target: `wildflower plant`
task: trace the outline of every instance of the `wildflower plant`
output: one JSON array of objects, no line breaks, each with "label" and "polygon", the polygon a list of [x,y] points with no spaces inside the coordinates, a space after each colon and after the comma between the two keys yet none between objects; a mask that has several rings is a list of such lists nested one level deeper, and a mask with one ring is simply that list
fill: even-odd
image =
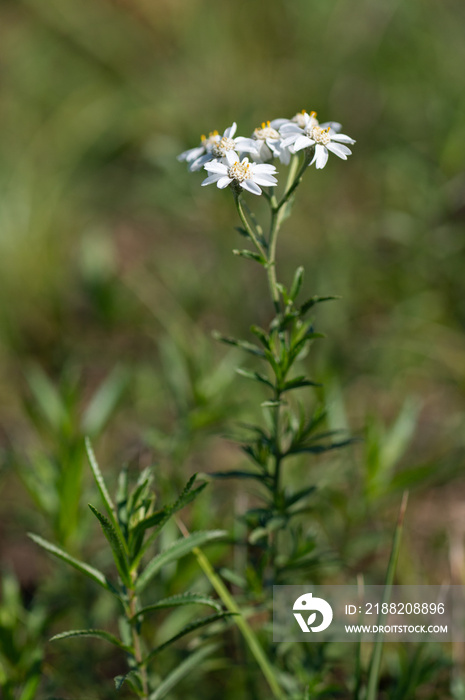
[{"label": "wildflower plant", "polygon": [[[299,301],[304,275],[303,267],[298,267],[289,286],[277,280],[276,265],[277,243],[282,223],[290,214],[297,189],[313,164],[317,170],[325,167],[330,152],[344,160],[352,153],[346,144],[356,143],[353,138],[340,133],[341,125],[336,122],[319,123],[316,112],[302,111],[290,119],[282,118],[265,122],[255,129],[250,139],[236,137],[223,154],[213,146],[200,162],[197,151],[186,151],[178,159],[197,164],[189,170],[205,169],[207,176],[202,185],[216,184],[219,189],[230,188],[241,223],[238,232],[250,243],[247,248],[233,250],[234,254],[251,260],[262,267],[266,274],[274,314],[267,328],[251,326],[254,342],[216,334],[217,339],[241,349],[265,366],[265,370],[245,368],[237,369],[240,375],[265,387],[270,395],[262,404],[264,419],[262,423],[244,426],[252,436],[242,441],[242,447],[252,465],[249,469],[215,473],[216,477],[254,480],[260,484],[263,504],[248,511],[245,516],[249,531],[249,543],[262,550],[262,556],[249,569],[255,589],[289,581],[295,582],[298,571],[306,572],[311,561],[315,544],[303,535],[300,526],[292,527],[296,517],[308,511],[308,498],[316,489],[312,483],[293,490],[283,484],[283,470],[288,460],[297,455],[316,455],[349,444],[350,438],[342,438],[337,432],[325,430],[325,409],[319,403],[311,413],[295,396],[298,390],[320,385],[295,369],[314,341],[323,336],[315,331],[313,319],[309,315],[319,303],[336,298],[332,296],[315,296]],[[269,206],[269,219],[266,226],[259,222],[246,200],[248,193],[264,196]],[[284,186],[279,186],[285,166],[288,170]]]},{"label": "wildflower plant", "polygon": [[[111,644],[126,654],[128,668],[115,679],[116,688],[120,689],[126,681],[136,695],[146,700],[161,700],[190,671],[212,652],[214,645],[200,645],[170,672],[163,674],[153,672],[153,664],[159,654],[186,635],[230,615],[216,599],[202,593],[188,592],[167,597],[144,604],[142,600],[153,581],[165,566],[178,562],[181,558],[209,542],[216,541],[224,537],[226,532],[218,530],[194,532],[177,539],[165,548],[150,556],[150,552],[162,529],[177,512],[195,499],[207,484],[195,486],[196,475],[192,476],[175,502],[156,509],[150,469],[143,470],[133,488],[129,485],[127,469],[121,471],[115,501],[111,498],[89,442],[87,440],[87,451],[93,474],[105,508],[105,514],[89,503],[90,509],[98,521],[111,549],[117,576],[110,577],[94,567],[75,558],[59,547],[37,535],[30,534],[31,538],[46,551],[75,568],[115,597],[120,605],[119,636],[108,630],[96,629],[78,629],[65,631],[53,636],[52,641],[83,637],[97,637]],[[213,613],[190,621],[167,640],[149,645],[144,639],[142,629],[148,617],[161,611],[192,605],[214,609]]]}]

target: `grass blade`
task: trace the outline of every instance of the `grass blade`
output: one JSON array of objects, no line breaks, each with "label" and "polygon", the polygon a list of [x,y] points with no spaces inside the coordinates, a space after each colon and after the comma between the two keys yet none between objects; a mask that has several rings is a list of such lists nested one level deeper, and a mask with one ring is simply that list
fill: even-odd
[{"label": "grass blade", "polygon": [[[400,549],[404,518],[406,510],[408,498],[408,492],[405,492],[403,496],[393,540],[392,548],[385,581],[385,586],[383,594],[382,604],[389,603],[393,583]],[[378,692],[379,678],[383,645],[383,634],[378,634],[375,643],[370,664],[366,696],[366,700],[377,700]],[[377,624],[382,626],[384,617],[381,613]]]}]

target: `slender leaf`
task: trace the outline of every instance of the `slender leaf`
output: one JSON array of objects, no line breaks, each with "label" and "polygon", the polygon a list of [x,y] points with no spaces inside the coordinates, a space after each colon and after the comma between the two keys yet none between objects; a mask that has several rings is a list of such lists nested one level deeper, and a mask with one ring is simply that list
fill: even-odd
[{"label": "slender leaf", "polygon": [[139,577],[136,584],[136,590],[139,594],[154,576],[159,572],[162,567],[169,563],[177,560],[191,552],[193,548],[202,546],[211,541],[217,540],[226,536],[228,532],[221,530],[214,530],[212,531],[204,531],[196,532],[183,539],[177,541],[156,556],[149,562],[144,570]]},{"label": "slender leaf", "polygon": [[179,632],[157,647],[150,652],[143,662],[144,664],[148,664],[156,655],[179,639],[192,632],[200,628],[225,618],[239,614],[234,612],[225,611],[225,612],[218,613],[202,618],[198,619],[187,625]]},{"label": "slender leaf", "polygon": [[160,600],[156,603],[145,607],[137,611],[133,618],[139,618],[155,610],[194,604],[202,604],[213,608],[218,611],[222,610],[221,604],[216,600],[206,595],[193,593],[186,593],[168,597]]},{"label": "slender leaf", "polygon": [[[88,437],[86,437],[85,442],[86,450],[91,468],[103,502],[111,523],[119,538],[127,555],[127,545],[120,526],[115,514],[115,507],[111,497],[106,486],[103,476],[101,472],[90,441]],[[123,469],[123,474],[126,472]]]},{"label": "slender leaf", "polygon": [[216,645],[207,645],[196,650],[174,668],[163,680],[155,691],[149,696],[149,700],[161,700],[192,670],[198,667],[205,658],[206,658],[217,648]]},{"label": "slender leaf", "polygon": [[340,299],[341,297],[337,295],[327,296],[321,296],[315,295],[302,304],[300,308],[300,315],[304,315],[306,313],[317,304],[327,301]]},{"label": "slender leaf", "polygon": [[121,690],[122,686],[126,681],[139,695],[143,690],[142,682],[138,672],[134,670],[130,670],[129,672],[124,675],[119,675],[114,678],[115,686],[117,691]]},{"label": "slender leaf", "polygon": [[232,254],[257,262],[263,266],[265,266],[267,263],[266,259],[261,255],[257,253],[250,251],[246,249],[242,250],[234,249]]},{"label": "slender leaf", "polygon": [[132,582],[130,577],[128,563],[124,551],[122,543],[115,529],[110,521],[92,505],[88,504],[91,510],[99,521],[105,536],[109,543],[112,549],[116,566],[121,577],[126,586],[130,587]]},{"label": "slender leaf", "polygon": [[63,632],[53,636],[49,641],[57,641],[63,639],[82,637],[94,637],[102,639],[118,647],[128,653],[132,653],[132,649],[124,644],[114,635],[104,630],[94,629],[82,629],[78,630],[71,630]]},{"label": "slender leaf", "polygon": [[212,334],[214,339],[226,344],[233,346],[238,347],[252,354],[264,358],[266,354],[256,345],[247,341],[221,335],[221,334],[215,331]]},{"label": "slender leaf", "polygon": [[246,378],[254,380],[264,384],[273,389],[274,389],[274,384],[263,375],[255,371],[243,369],[244,368],[237,368],[236,370],[237,374]]},{"label": "slender leaf", "polygon": [[28,533],[29,537],[40,546],[50,553],[69,564],[87,576],[101,585],[105,589],[115,593],[115,589],[113,587],[107,580],[103,573],[87,564],[76,559],[63,550],[39,536],[32,533]]},{"label": "slender leaf", "polygon": [[[403,528],[404,519],[408,500],[408,492],[404,492],[394,534],[390,557],[386,575],[385,584],[380,610],[382,610],[384,604],[389,602],[400,550]],[[374,644],[369,670],[366,695],[366,700],[377,700],[378,694],[379,679],[383,646],[383,633],[378,633],[377,638]],[[378,626],[382,626],[385,617],[381,612],[378,621]]]},{"label": "slender leaf", "polygon": [[262,473],[256,472],[251,472],[236,470],[220,472],[212,472],[207,475],[219,479],[228,479],[232,478],[247,479],[256,479],[260,481],[264,478]]},{"label": "slender leaf", "polygon": [[285,498],[285,504],[287,508],[293,505],[302,499],[315,492],[316,491],[316,487],[312,485],[298,491],[290,495]]},{"label": "slender leaf", "polygon": [[298,295],[302,285],[304,274],[304,268],[301,266],[296,269],[289,296],[291,300],[294,301]]},{"label": "slender leaf", "polygon": [[287,391],[310,386],[321,387],[322,385],[321,383],[315,382],[308,379],[304,376],[300,376],[293,379],[286,381],[283,388],[282,387],[281,394]]}]

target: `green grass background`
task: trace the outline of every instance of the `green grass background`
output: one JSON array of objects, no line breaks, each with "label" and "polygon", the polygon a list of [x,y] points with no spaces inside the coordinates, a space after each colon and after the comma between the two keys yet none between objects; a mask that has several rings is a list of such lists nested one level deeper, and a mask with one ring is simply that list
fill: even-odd
[{"label": "green grass background", "polygon": [[[324,486],[321,507],[329,538],[350,570],[384,571],[388,548],[373,553],[373,536],[386,544],[403,487],[413,488],[402,572],[409,584],[463,575],[465,412],[465,311],[464,278],[465,94],[463,85],[465,7],[461,1],[317,0],[211,2],[202,0],[3,0],[0,5],[0,432],[2,498],[0,520],[2,565],[14,567],[25,587],[33,590],[44,566],[23,531],[48,527],[17,480],[16,463],[53,448],[53,438],[33,429],[23,406],[31,399],[27,372],[38,365],[68,396],[73,415],[78,417],[101,381],[116,365],[130,372],[129,388],[97,447],[108,465],[159,463],[159,485],[169,493],[188,473],[228,468],[242,458],[222,436],[232,419],[252,413],[258,397],[232,370],[241,359],[210,339],[211,329],[245,336],[251,323],[266,324],[271,314],[265,284],[251,264],[230,255],[239,242],[232,198],[214,188],[200,189],[201,174],[189,174],[175,155],[197,144],[200,134],[238,122],[240,134],[247,136],[261,121],[315,109],[322,120],[337,120],[357,142],[347,164],[332,157],[323,172],[309,171],[299,191],[292,219],[286,222],[279,244],[279,276],[288,282],[296,265],[304,265],[306,294],[339,294],[342,300],[320,307],[316,325],[327,334],[306,362],[316,380],[323,380],[332,423],[364,435],[366,441],[349,454],[315,467],[314,477]],[[231,492],[215,485],[212,510],[198,508],[197,525],[204,526],[231,503]]]}]

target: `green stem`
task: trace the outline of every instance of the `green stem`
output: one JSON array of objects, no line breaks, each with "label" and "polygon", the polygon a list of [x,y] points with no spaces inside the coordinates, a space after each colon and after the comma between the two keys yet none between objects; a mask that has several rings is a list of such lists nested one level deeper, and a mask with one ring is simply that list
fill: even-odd
[{"label": "green stem", "polygon": [[239,216],[244,227],[247,232],[252,240],[257,249],[266,261],[267,259],[267,254],[263,246],[257,236],[255,232],[249,222],[244,212],[243,204],[242,199],[240,194],[237,194],[233,189],[235,201]]},{"label": "green stem", "polygon": [[[277,682],[274,672],[255,634],[245,618],[242,615],[240,609],[224,584],[214,570],[205,554],[200,549],[196,547],[192,551],[202,569],[229,612],[235,613],[235,622],[242,634],[249,648],[267,681],[270,688],[276,700],[285,700],[284,694]],[[175,518],[178,526],[184,537],[189,535],[188,530],[179,518]]]},{"label": "green stem", "polygon": [[[147,672],[146,666],[143,662],[143,657],[141,645],[141,641],[138,629],[139,622],[136,618],[136,615],[138,607],[138,601],[135,589],[129,590],[129,604],[127,614],[131,628],[134,656],[141,677],[142,689],[143,694],[141,696],[143,700],[148,700],[149,696],[149,692]],[[135,584],[135,578],[133,575],[134,582]]]}]

